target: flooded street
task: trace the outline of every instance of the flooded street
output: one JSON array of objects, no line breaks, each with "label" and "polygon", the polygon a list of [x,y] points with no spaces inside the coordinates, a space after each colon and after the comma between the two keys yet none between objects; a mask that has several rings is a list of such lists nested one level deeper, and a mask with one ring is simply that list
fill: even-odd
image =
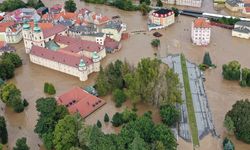
[{"label": "flooded street", "polygon": [[[176,23],[168,28],[158,31],[163,35],[160,39],[161,45],[158,51],[152,48],[150,43],[153,38],[152,33],[154,31],[131,35],[129,39],[122,42],[122,50],[114,54],[109,54],[102,62],[103,66],[117,59],[126,60],[130,63],[135,64],[142,58],[147,57],[155,57],[153,53],[159,53],[160,58],[169,54],[184,53],[190,61],[200,64],[206,51],[210,52],[212,61],[218,68],[205,71],[206,79],[205,86],[208,97],[209,104],[211,109],[216,130],[221,138],[214,138],[210,135],[205,137],[200,143],[200,150],[214,150],[221,149],[222,137],[227,135],[223,126],[223,120],[226,113],[237,100],[244,98],[250,98],[250,88],[241,88],[238,83],[230,81],[223,80],[222,75],[222,65],[232,60],[238,60],[242,66],[250,68],[250,64],[249,60],[250,56],[250,41],[233,37],[231,37],[231,31],[213,26],[210,46],[204,47],[199,47],[191,44],[190,34],[191,22],[194,18],[181,16],[177,19]],[[22,92],[23,97],[29,101],[29,105],[23,113],[18,114],[7,108],[0,110],[0,114],[6,117],[9,134],[9,146],[13,147],[17,138],[24,136],[27,137],[27,142],[32,150],[39,150],[38,144],[41,145],[41,141],[37,135],[33,131],[38,117],[34,102],[40,97],[46,96],[43,92],[43,86],[44,82],[50,82],[54,84],[58,95],[68,90],[74,86],[78,86],[82,87],[93,84],[97,74],[91,74],[86,82],[80,82],[78,78],[30,63],[28,55],[25,54],[23,42],[18,43],[20,44],[15,45],[17,52],[23,58],[23,66],[17,69],[15,73],[15,77],[8,82],[14,82]],[[126,12],[112,7],[100,5],[86,4],[77,0],[77,8],[85,8],[101,13],[110,17],[117,15],[121,16],[122,21],[127,24],[128,32],[139,30],[147,30],[146,22],[148,17],[141,16],[141,12]],[[98,119],[103,123],[103,131],[107,133],[120,131],[115,129],[110,124],[104,124],[103,121],[104,114],[108,112],[110,119],[114,113],[126,107],[132,107],[128,100],[122,108],[115,108],[110,96],[103,97],[108,103],[85,120],[87,124],[94,124]],[[155,122],[160,122],[158,110],[152,106],[144,104],[138,105],[139,114],[149,110],[153,111],[153,117]],[[179,150],[192,150],[192,144],[179,139]],[[245,144],[236,140],[232,137],[236,149],[245,150],[249,149],[250,145]],[[203,7],[205,11],[212,12],[216,12],[211,1],[205,0]],[[63,0],[43,0],[46,6],[50,6],[59,3],[63,3]],[[226,13],[224,10],[220,13]],[[0,102],[1,106],[4,105]]]}]

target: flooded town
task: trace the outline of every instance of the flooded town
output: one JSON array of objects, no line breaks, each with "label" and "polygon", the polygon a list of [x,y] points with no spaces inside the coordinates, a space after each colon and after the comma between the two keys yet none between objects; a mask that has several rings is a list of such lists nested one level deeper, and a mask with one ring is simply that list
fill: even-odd
[{"label": "flooded town", "polygon": [[[77,8],[76,13],[81,12],[82,19],[78,20],[77,15],[68,14],[73,23],[69,25],[64,18],[68,12],[63,11],[57,14],[47,12],[38,17],[33,15],[33,20],[14,20],[21,25],[14,30],[20,29],[21,37],[18,42],[10,42],[2,33],[7,32],[6,27],[0,33],[0,46],[7,45],[15,49],[15,53],[19,55],[22,61],[22,65],[14,70],[14,77],[2,80],[7,84],[12,83],[21,91],[21,98],[27,100],[29,104],[22,112],[18,113],[2,99],[0,103],[0,115],[5,118],[8,134],[8,142],[3,144],[3,150],[12,149],[17,146],[16,141],[20,138],[25,137],[30,150],[60,149],[69,149],[64,144],[61,148],[58,143],[49,148],[44,143],[44,139],[36,129],[37,123],[41,116],[41,111],[37,109],[37,100],[42,97],[55,97],[58,104],[65,106],[71,115],[77,112],[83,118],[83,124],[94,126],[99,120],[101,124],[101,131],[106,134],[122,136],[124,129],[128,123],[120,126],[113,126],[112,118],[118,111],[121,115],[125,109],[134,109],[135,103],[125,89],[127,100],[123,103],[121,107],[117,107],[113,97],[113,91],[105,95],[95,96],[85,91],[75,93],[74,88],[78,87],[82,89],[86,87],[96,85],[103,68],[109,68],[110,63],[115,63],[117,59],[135,66],[144,58],[160,59],[164,64],[173,69],[179,79],[180,85],[180,95],[182,103],[174,105],[180,109],[180,118],[175,125],[166,128],[170,129],[176,141],[176,147],[164,147],[164,149],[193,150],[218,150],[225,149],[223,140],[227,137],[234,146],[225,150],[250,150],[250,142],[236,136],[237,128],[230,134],[225,126],[225,117],[237,101],[250,98],[250,87],[241,87],[237,80],[226,80],[223,71],[224,65],[234,60],[238,61],[242,68],[250,68],[250,40],[250,17],[247,13],[249,7],[239,8],[239,11],[232,11],[222,4],[216,4],[211,0],[203,0],[200,7],[190,6],[176,5],[168,0],[162,0],[163,4],[162,8],[153,8],[146,16],[139,11],[126,11],[109,5],[88,3],[82,0],[74,0]],[[181,10],[200,11],[213,14],[241,17],[242,19],[230,26],[221,26],[208,23],[210,18],[200,18],[182,14],[175,16],[174,11],[170,10],[173,6]],[[136,115],[141,116],[150,111],[154,127],[163,123],[160,106],[151,101],[139,101],[136,105]],[[65,0],[41,0],[47,9],[65,4]],[[209,67],[202,71],[198,67],[204,62],[203,55],[208,52],[214,67]],[[139,133],[140,138],[147,144],[146,149],[153,149],[158,150],[153,137],[149,140]],[[86,103],[81,106],[79,102],[70,106],[65,103],[71,95],[77,101],[77,97],[83,101],[88,98]],[[52,83],[57,93],[50,95],[44,92],[44,83]],[[96,18],[100,17],[103,22],[86,23],[84,17],[93,13]],[[120,27],[120,37],[110,35],[113,24]],[[158,16],[169,18],[167,25],[163,24],[157,26],[156,20]],[[195,28],[202,28],[206,28],[202,34],[207,32],[206,38],[196,36]],[[6,12],[0,20],[0,29],[3,28],[4,19],[14,18]],[[194,111],[195,129],[192,128],[190,110]],[[131,140],[123,149],[133,149],[140,148],[127,146],[134,142],[134,134]],[[97,100],[90,112],[86,105],[92,104],[91,99]],[[85,32],[85,28],[77,28],[91,23],[91,29]],[[182,67],[181,56],[185,56],[185,62],[186,68]],[[105,113],[110,117],[110,123],[104,122]],[[191,96],[191,108],[188,102],[188,95],[189,91]],[[74,148],[83,149],[80,141]],[[152,40],[157,40],[160,44],[153,46]],[[155,6],[158,0],[152,0],[150,5]],[[185,79],[185,68],[187,71],[188,86]],[[55,66],[54,61],[66,65]],[[237,23],[239,28],[247,32],[242,33],[236,27]],[[245,134],[250,135],[250,130],[244,130]],[[42,41],[39,33],[43,33],[44,39]],[[3,139],[0,134],[0,149]],[[133,1],[134,5],[139,5],[139,1]],[[138,68],[133,67],[134,74]],[[241,115],[249,117],[250,113]],[[77,39],[78,31],[81,36]],[[38,18],[44,21],[39,21],[34,18]],[[2,6],[4,0],[0,0]],[[247,24],[241,25],[241,21]],[[197,135],[193,134],[197,129]],[[156,32],[160,35],[155,37]],[[59,129],[56,124],[55,130]],[[130,83],[125,86],[129,88]],[[0,18],[2,13],[0,10]],[[25,13],[17,13],[21,15]],[[87,98],[79,98],[82,96]]]}]

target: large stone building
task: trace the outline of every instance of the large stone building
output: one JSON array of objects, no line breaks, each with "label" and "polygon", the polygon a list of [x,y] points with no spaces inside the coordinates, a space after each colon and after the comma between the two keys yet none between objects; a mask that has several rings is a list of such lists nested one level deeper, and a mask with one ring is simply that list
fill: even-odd
[{"label": "large stone building", "polygon": [[232,36],[233,36],[246,39],[250,39],[250,22],[244,21],[240,21],[236,23],[235,22],[234,29],[232,31]]},{"label": "large stone building", "polygon": [[164,28],[169,26],[175,22],[175,18],[174,13],[172,10],[166,9],[162,9],[158,10],[151,12],[149,16],[149,20],[148,29],[151,30]]},{"label": "large stone building", "polygon": [[106,56],[105,47],[95,42],[83,40],[79,38],[75,38],[67,36],[68,32],[68,28],[62,25],[54,25],[53,28],[42,30],[36,22],[33,29],[29,24],[25,23],[23,26],[23,36],[26,53],[28,53],[30,57],[30,61],[36,64],[46,67],[68,74],[78,77],[82,81],[88,80],[88,75],[93,72],[98,72],[100,69],[100,60]]},{"label": "large stone building", "polygon": [[202,5],[202,0],[162,0],[162,2],[169,4],[174,4],[184,6],[199,7],[203,6]]},{"label": "large stone building", "polygon": [[191,30],[191,38],[193,43],[197,45],[208,45],[210,43],[211,31],[211,26],[209,20],[208,20],[204,18],[197,18],[199,19],[195,19],[192,23]]}]

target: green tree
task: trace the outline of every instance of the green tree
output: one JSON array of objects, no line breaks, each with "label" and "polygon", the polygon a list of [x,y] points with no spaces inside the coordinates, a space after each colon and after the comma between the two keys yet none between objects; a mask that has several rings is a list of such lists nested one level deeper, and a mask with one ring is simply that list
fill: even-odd
[{"label": "green tree", "polygon": [[204,64],[210,67],[213,65],[209,54],[210,53],[206,52],[203,58],[203,64]]},{"label": "green tree", "polygon": [[66,150],[67,150],[74,146],[78,144],[77,135],[78,130],[77,127],[77,121],[75,117],[70,115],[67,115],[57,123],[56,128],[55,126],[54,137],[53,142],[55,146],[55,149]]},{"label": "green tree", "polygon": [[227,64],[225,64],[222,66],[222,70],[223,70],[222,74],[224,78],[224,79],[229,80],[239,80],[240,78],[240,72],[241,66],[238,61],[232,61]]},{"label": "green tree", "polygon": [[117,127],[123,124],[123,115],[122,114],[117,112],[117,113],[114,114],[112,118],[112,121],[111,122],[114,127]]},{"label": "green tree", "polygon": [[144,2],[139,5],[139,9],[144,17],[146,15],[151,11],[151,8]]},{"label": "green tree", "polygon": [[160,40],[158,39],[154,39],[151,41],[151,45],[156,48],[158,48],[160,45]]},{"label": "green tree", "polygon": [[98,120],[96,125],[97,125],[98,128],[101,128],[102,126],[101,122],[99,121],[101,120]]},{"label": "green tree", "polygon": [[234,145],[230,139],[226,138],[224,138],[223,143],[223,150],[234,150],[235,149]]},{"label": "green tree", "polygon": [[162,1],[161,0],[157,0],[157,2],[156,6],[158,7],[162,7],[163,5]]},{"label": "green tree", "polygon": [[6,124],[5,118],[2,116],[0,116],[0,144],[6,144],[8,141],[8,134]]},{"label": "green tree", "polygon": [[109,117],[107,113],[105,113],[104,120],[104,122],[109,122]]},{"label": "green tree", "polygon": [[22,65],[22,61],[18,54],[14,53],[5,53],[1,56],[3,60],[8,60],[13,63],[16,68],[21,66]]},{"label": "green tree", "polygon": [[25,98],[23,101],[23,106],[26,107],[30,104],[28,102]]},{"label": "green tree", "polygon": [[11,107],[14,108],[14,111],[20,113],[18,112],[22,112],[24,109],[23,103],[21,97],[21,91],[18,89],[16,87],[13,83],[8,83],[4,85],[3,86],[0,93],[0,97],[1,99],[6,105]]},{"label": "green tree", "polygon": [[43,134],[50,132],[53,132],[56,124],[57,124],[58,121],[68,114],[67,108],[63,106],[58,106],[56,101],[55,98],[48,97],[50,98],[41,98],[36,101],[36,106],[37,110],[39,113],[39,118],[36,125],[35,130],[35,132],[39,134],[40,138]]},{"label": "green tree", "polygon": [[50,132],[42,134],[42,140],[46,148],[46,149],[51,150],[52,150],[54,145],[53,146],[53,141],[54,137],[52,132]]},{"label": "green tree", "polygon": [[76,6],[76,2],[75,4],[74,0],[69,0],[65,1],[65,2],[64,6],[65,4],[64,9],[68,12],[75,12],[77,8]]},{"label": "green tree", "polygon": [[180,111],[176,109],[176,107],[172,105],[164,105],[166,106],[161,106],[160,111],[160,115],[162,119],[162,122],[168,126],[172,126],[176,124],[179,121],[180,117]]},{"label": "green tree", "polygon": [[113,96],[114,100],[116,104],[116,107],[121,107],[124,102],[126,101],[126,97],[125,93],[121,90],[120,89],[116,89],[115,91],[114,89]]},{"label": "green tree", "polygon": [[30,149],[27,144],[26,142],[26,138],[25,137],[21,137],[23,138],[17,139],[16,144],[16,146],[12,149],[15,150],[29,150]]},{"label": "green tree", "polygon": [[175,17],[178,17],[179,15],[179,9],[174,7],[171,8],[175,15]]},{"label": "green tree", "polygon": [[155,129],[153,133],[152,137],[154,141],[161,141],[166,149],[173,150],[175,150],[177,147],[176,139],[175,139],[174,135],[171,130],[171,129],[166,126],[162,124],[157,124],[155,127]]},{"label": "green tree", "polygon": [[165,150],[166,149],[164,145],[161,141],[156,141],[155,144],[155,150]]},{"label": "green tree", "polygon": [[44,85],[44,93],[46,93],[50,95],[54,95],[56,92],[54,85],[51,83],[49,83],[45,82]]},{"label": "green tree", "polygon": [[3,146],[4,145],[0,144],[0,150],[3,150]]},{"label": "green tree", "polygon": [[97,76],[96,86],[95,86],[97,91],[98,91],[99,96],[104,96],[108,94],[110,88],[110,84],[108,82],[108,78],[106,76],[104,71],[102,67],[101,66],[100,71],[98,77]]},{"label": "green tree", "polygon": [[2,60],[0,60],[0,78],[5,79],[3,80],[8,79],[9,79],[13,77],[14,75],[15,66],[14,65],[10,60],[6,59],[6,60],[4,59]]},{"label": "green tree", "polygon": [[224,122],[224,126],[230,134],[233,134],[235,130],[234,123],[230,117],[229,116],[225,116]]},{"label": "green tree", "polygon": [[140,4],[141,4],[145,3],[146,5],[150,5],[151,1],[152,0],[140,0]]},{"label": "green tree", "polygon": [[249,137],[250,129],[250,120],[249,122],[250,114],[250,103],[248,99],[244,100],[241,100],[236,102],[232,107],[232,109],[228,112],[227,112],[226,116],[230,117],[233,122],[233,124],[235,128],[234,133],[237,139],[238,139],[244,142],[249,143],[250,143],[250,135]]},{"label": "green tree", "polygon": [[135,133],[135,136],[132,142],[129,146],[129,150],[149,150],[150,149],[146,142],[141,138],[140,137],[138,133]]},{"label": "green tree", "polygon": [[25,7],[25,3],[21,0],[4,0],[0,6],[0,11],[5,12],[9,12],[20,8],[24,8]]},{"label": "green tree", "polygon": [[122,113],[122,119],[124,123],[126,123],[130,121],[135,121],[137,119],[137,115],[135,111],[130,110],[126,108]]}]

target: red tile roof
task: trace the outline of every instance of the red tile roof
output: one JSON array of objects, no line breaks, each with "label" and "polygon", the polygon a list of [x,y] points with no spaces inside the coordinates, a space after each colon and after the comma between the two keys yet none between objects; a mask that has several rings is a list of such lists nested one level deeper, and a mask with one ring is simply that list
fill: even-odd
[{"label": "red tile roof", "polygon": [[250,7],[245,7],[245,10],[248,14],[250,11]]},{"label": "red tile roof", "polygon": [[67,51],[74,52],[72,53],[77,53],[83,50],[86,51],[95,52],[93,51],[100,52],[104,47],[99,44],[95,42],[90,41],[82,40],[78,38],[75,38],[67,36],[57,35],[54,40],[55,40],[55,42],[67,45],[69,45],[61,50]]},{"label": "red tile roof", "polygon": [[0,21],[1,21],[5,18],[3,16],[0,16]]},{"label": "red tile roof", "polygon": [[104,44],[106,48],[117,49],[119,48],[119,42],[118,42],[114,40],[109,37],[106,37],[105,42],[104,40]]},{"label": "red tile roof", "polygon": [[78,55],[68,52],[67,52],[60,50],[55,51],[51,50],[41,47],[33,45],[31,49],[31,54],[36,56],[40,57],[63,64],[74,67],[78,67],[81,58],[82,59],[83,59],[87,66],[88,65],[89,65],[93,63],[94,62],[90,59],[86,57]]},{"label": "red tile roof", "polygon": [[57,24],[59,25],[56,25],[49,29],[43,30],[44,39],[45,38],[46,38],[57,34],[67,30],[67,26],[66,28],[64,25]]},{"label": "red tile roof", "polygon": [[7,27],[11,26],[15,24],[13,21],[9,21],[11,22],[4,22],[0,23],[0,32],[5,32]]},{"label": "red tile roof", "polygon": [[[38,23],[38,25],[42,30],[49,29],[53,28],[53,24],[51,23]],[[29,22],[30,25],[33,29],[34,25],[34,22]]]},{"label": "red tile roof", "polygon": [[197,28],[210,28],[211,26],[209,22],[204,18],[199,18],[195,20],[194,23],[194,27]]},{"label": "red tile roof", "polygon": [[77,16],[77,14],[76,13],[68,12],[61,12],[57,14],[48,14],[48,13],[43,15],[42,18],[43,19],[49,19],[49,17],[51,17],[56,20],[57,20],[61,19],[59,18],[62,17],[67,20],[68,19],[70,19],[75,20]]},{"label": "red tile roof", "polygon": [[106,103],[105,101],[88,93],[82,89],[78,87],[75,87],[69,91],[59,96],[57,100],[58,103],[67,107],[70,113],[74,113],[79,112],[83,118],[85,118],[102,106]]}]

